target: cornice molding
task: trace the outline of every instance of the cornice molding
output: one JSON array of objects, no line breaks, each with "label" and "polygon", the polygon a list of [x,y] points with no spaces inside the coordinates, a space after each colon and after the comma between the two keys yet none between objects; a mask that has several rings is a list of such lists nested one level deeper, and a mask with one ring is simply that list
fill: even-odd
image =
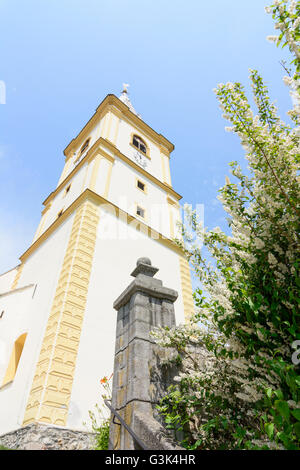
[{"label": "cornice molding", "polygon": [[64,180],[60,184],[54,191],[50,193],[43,203],[43,205],[47,205],[64,187],[73,177],[86,162],[93,159],[97,154],[97,153],[102,151],[103,156],[114,161],[114,157],[106,153],[100,146],[101,144],[105,146],[113,153],[128,164],[138,171],[144,176],[159,186],[176,199],[179,200],[183,197],[175,191],[174,191],[172,187],[155,177],[123,154],[118,149],[113,143],[106,139],[100,137],[93,145],[89,150],[84,158],[78,163]]},{"label": "cornice molding", "polygon": [[[43,205],[47,205],[64,187],[82,167],[87,161],[92,160],[97,154],[100,151],[99,146],[99,142],[101,138],[99,138],[88,151],[84,158],[78,163],[76,165],[73,169],[66,177],[56,188],[55,190],[51,192],[43,202]],[[113,162],[114,162],[114,158],[110,155],[103,153],[103,156]]]},{"label": "cornice molding", "polygon": [[35,286],[37,284],[32,283],[18,288],[12,289],[8,291],[4,292],[0,294],[0,298],[7,296],[11,294],[15,294],[17,292],[25,290],[29,288],[31,288]]},{"label": "cornice molding", "polygon": [[153,139],[159,144],[167,148],[169,152],[173,151],[175,147],[170,141],[161,134],[158,133],[147,124],[140,118],[132,112],[130,110],[126,105],[113,94],[108,94],[105,98],[100,104],[97,108],[94,114],[87,123],[82,129],[79,133],[68,145],[64,150],[64,154],[67,160],[70,156],[70,154],[74,148],[78,146],[81,141],[85,138],[87,134],[96,123],[105,113],[109,111],[113,111],[111,107],[114,106],[128,119],[134,124],[138,127],[142,129],[144,133]]},{"label": "cornice molding", "polygon": [[141,167],[128,157],[121,152],[113,143],[106,139],[105,140],[101,136],[98,140],[100,144],[102,143],[108,147],[110,151],[127,163],[146,177],[159,186],[178,200],[182,199],[182,196],[178,193],[169,185],[163,182]]},{"label": "cornice molding", "polygon": [[128,224],[135,220],[142,233],[146,233],[156,241],[166,246],[181,255],[184,253],[182,251],[175,242],[154,229],[140,219],[121,209],[110,201],[94,192],[89,189],[86,189],[62,214],[60,217],[55,220],[25,252],[19,258],[22,264],[44,243],[55,230],[67,220],[82,203],[88,199],[92,200],[100,206],[104,204],[113,208],[118,218],[122,217],[122,220],[126,220]]}]

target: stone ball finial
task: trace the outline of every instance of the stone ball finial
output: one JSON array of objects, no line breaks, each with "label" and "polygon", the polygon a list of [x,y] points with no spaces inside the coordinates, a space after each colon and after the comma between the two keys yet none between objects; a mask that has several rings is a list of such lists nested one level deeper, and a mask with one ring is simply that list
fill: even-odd
[{"label": "stone ball finial", "polygon": [[142,257],[138,259],[136,265],[139,266],[141,264],[152,265],[151,260],[147,257]]},{"label": "stone ball finial", "polygon": [[141,275],[152,277],[158,272],[158,268],[156,268],[152,265],[151,260],[147,257],[142,257],[137,260],[136,267],[132,273],[130,274],[134,277]]}]

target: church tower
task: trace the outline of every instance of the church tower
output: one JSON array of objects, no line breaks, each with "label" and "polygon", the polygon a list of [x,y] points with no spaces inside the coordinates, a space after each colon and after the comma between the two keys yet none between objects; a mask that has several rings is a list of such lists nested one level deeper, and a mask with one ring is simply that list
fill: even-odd
[{"label": "church tower", "polygon": [[32,243],[22,255],[18,266],[0,277],[0,435],[31,423],[40,423],[86,431],[83,423],[88,420],[88,413],[99,400],[101,377],[111,374],[113,367],[116,315],[112,303],[129,283],[128,273],[139,257],[148,256],[160,269],[160,275],[165,284],[177,290],[179,294],[175,307],[177,325],[185,321],[193,311],[193,305],[189,266],[181,251],[173,241],[177,230],[176,222],[180,219],[179,202],[181,197],[172,187],[170,172],[170,155],[174,148],[172,143],[145,123],[132,106],[125,83],[121,96],[107,95],[85,126],[64,150],[65,164],[57,186],[44,201],[40,222]]}]

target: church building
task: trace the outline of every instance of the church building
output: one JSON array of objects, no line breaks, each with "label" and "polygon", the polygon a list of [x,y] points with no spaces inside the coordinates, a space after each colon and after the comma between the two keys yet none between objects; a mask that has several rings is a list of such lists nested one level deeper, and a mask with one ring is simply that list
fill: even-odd
[{"label": "church building", "polygon": [[138,258],[149,257],[154,265],[159,267],[160,277],[165,284],[178,291],[175,312],[177,324],[185,322],[194,310],[189,266],[182,252],[173,240],[177,236],[181,197],[172,187],[170,172],[170,157],[174,147],[170,141],[143,121],[131,104],[125,84],[121,96],[107,95],[85,126],[64,150],[65,164],[57,186],[44,201],[40,222],[31,245],[20,257],[20,264],[0,277],[0,435],[14,431],[31,423],[38,423],[86,432],[84,423],[89,421],[88,413],[100,400],[100,379],[111,374],[113,370],[116,317],[113,302],[130,282],[130,272],[134,269]]}]

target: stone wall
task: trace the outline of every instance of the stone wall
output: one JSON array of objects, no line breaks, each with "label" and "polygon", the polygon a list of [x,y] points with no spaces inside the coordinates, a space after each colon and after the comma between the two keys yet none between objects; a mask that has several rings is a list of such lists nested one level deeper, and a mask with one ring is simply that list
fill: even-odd
[{"label": "stone wall", "polygon": [[10,449],[29,450],[88,450],[93,448],[95,436],[92,433],[76,431],[37,423],[33,423],[1,436],[0,437],[0,444]]},{"label": "stone wall", "polygon": [[[172,438],[159,421],[155,413],[155,406],[166,391],[168,382],[172,383],[172,372],[169,368],[166,376],[162,377],[164,373],[159,364],[167,358],[165,350],[156,346],[150,336],[150,331],[157,326],[175,326],[174,303],[178,295],[176,291],[163,286],[162,281],[153,278],[158,269],[152,266],[149,258],[140,258],[132,275],[135,279],[119,297],[114,304],[114,308],[118,311],[116,335],[116,342],[113,385],[112,406],[125,422],[142,441],[145,447],[150,450],[169,449],[179,448],[173,443]],[[140,449],[136,441],[125,428],[119,424],[117,419],[112,417],[110,425],[110,449],[120,450]]]}]

